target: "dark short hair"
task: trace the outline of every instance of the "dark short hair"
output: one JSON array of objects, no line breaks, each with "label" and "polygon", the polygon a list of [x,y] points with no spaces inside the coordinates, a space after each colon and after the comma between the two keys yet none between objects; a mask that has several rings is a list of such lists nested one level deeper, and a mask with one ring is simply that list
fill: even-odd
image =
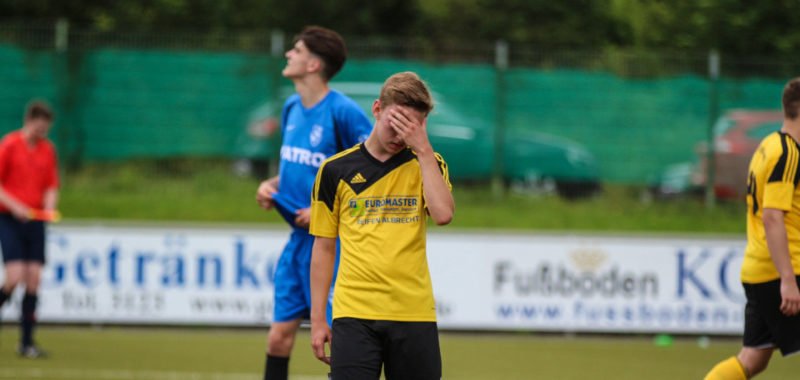
[{"label": "dark short hair", "polygon": [[344,41],[340,35],[332,30],[318,26],[307,26],[298,34],[294,38],[294,43],[301,40],[311,52],[321,58],[324,64],[322,73],[324,78],[328,80],[332,79],[342,68],[347,58],[347,53]]},{"label": "dark short hair", "polygon": [[800,78],[794,78],[785,85],[782,96],[782,102],[784,117],[790,120],[795,120],[800,114]]},{"label": "dark short hair", "polygon": [[42,100],[33,100],[26,105],[24,120],[43,119],[49,121],[53,121],[54,117],[54,113],[52,109],[48,103]]},{"label": "dark short hair", "polygon": [[427,116],[434,107],[434,102],[429,89],[425,82],[416,74],[412,72],[402,72],[393,75],[386,80],[383,85],[380,92],[379,97],[382,107],[387,107],[393,104],[410,107],[426,115]]}]

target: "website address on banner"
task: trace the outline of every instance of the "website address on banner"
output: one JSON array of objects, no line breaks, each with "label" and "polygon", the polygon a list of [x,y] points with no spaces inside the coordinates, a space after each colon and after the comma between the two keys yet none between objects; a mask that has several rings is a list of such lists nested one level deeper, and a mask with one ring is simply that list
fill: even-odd
[{"label": "website address on banner", "polygon": [[271,321],[272,317],[273,307],[271,300],[261,299],[222,297],[197,297],[190,300],[190,307],[193,312],[204,315],[213,316],[240,317],[244,320],[252,320],[254,317],[256,322],[262,322]]},{"label": "website address on banner", "polygon": [[506,305],[499,305],[497,308],[497,314],[501,319],[508,320],[525,320],[529,321],[538,320],[558,320],[563,318],[564,314],[561,305],[535,304],[516,305],[508,304]]},{"label": "website address on banner", "polygon": [[584,324],[660,326],[665,327],[675,326],[738,327],[743,323],[743,312],[741,307],[720,305],[712,306],[689,304],[667,305],[647,304],[614,304],[592,303],[581,301],[576,301],[571,304],[528,303],[524,304],[501,304],[496,307],[496,314],[499,319],[509,321],[548,322],[567,322]]}]

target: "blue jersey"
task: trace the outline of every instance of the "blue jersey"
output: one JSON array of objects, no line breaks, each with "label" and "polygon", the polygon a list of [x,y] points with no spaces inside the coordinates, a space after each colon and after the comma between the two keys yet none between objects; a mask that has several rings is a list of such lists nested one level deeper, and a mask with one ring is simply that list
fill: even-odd
[{"label": "blue jersey", "polygon": [[372,125],[364,112],[356,102],[336,90],[330,90],[324,99],[309,109],[301,104],[300,94],[296,94],[287,99],[282,112],[282,144],[280,152],[279,183],[279,192],[273,195],[276,202],[276,208],[293,228],[294,224],[295,210],[310,207],[312,188],[320,165],[329,157],[366,139],[372,131]]}]

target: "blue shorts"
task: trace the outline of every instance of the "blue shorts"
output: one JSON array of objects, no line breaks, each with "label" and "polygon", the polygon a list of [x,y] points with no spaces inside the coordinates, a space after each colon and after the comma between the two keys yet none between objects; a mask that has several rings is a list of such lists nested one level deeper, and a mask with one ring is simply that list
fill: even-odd
[{"label": "blue shorts", "polygon": [[[294,229],[286,246],[280,257],[275,271],[274,282],[275,286],[274,299],[274,309],[273,318],[274,322],[286,322],[295,320],[299,318],[309,318],[311,303],[310,280],[310,268],[312,252],[315,236],[309,234],[306,230]],[[326,317],[330,326],[332,317],[332,307],[333,285],[338,267],[339,255],[337,246],[336,264],[334,270],[334,276],[328,298]]]},{"label": "blue shorts", "polygon": [[45,260],[45,229],[44,222],[40,221],[29,221],[24,223],[9,214],[0,213],[0,246],[2,253],[4,263],[18,260],[29,261],[35,261],[44,264]]}]

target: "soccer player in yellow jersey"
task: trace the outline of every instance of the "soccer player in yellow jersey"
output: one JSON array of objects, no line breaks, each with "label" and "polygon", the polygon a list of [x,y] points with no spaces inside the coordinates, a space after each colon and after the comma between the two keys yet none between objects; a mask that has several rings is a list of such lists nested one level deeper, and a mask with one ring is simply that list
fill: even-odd
[{"label": "soccer player in yellow jersey", "polygon": [[[311,274],[311,340],[315,357],[331,365],[332,380],[380,379],[382,365],[387,379],[441,379],[441,364],[435,306],[426,255],[426,226],[429,215],[438,226],[449,223],[453,217],[454,205],[447,167],[441,156],[433,151],[426,132],[427,116],[433,107],[433,100],[425,83],[413,72],[393,74],[384,84],[378,99],[373,103],[372,112],[376,121],[371,134],[365,142],[333,156],[320,167],[312,193],[312,212],[310,232],[316,237],[312,251]],[[337,236],[341,246],[339,270],[334,292],[332,329],[326,322],[325,311],[334,265]],[[330,357],[326,356],[325,343],[330,344]]]},{"label": "soccer player in yellow jersey", "polygon": [[747,379],[761,372],[766,368],[774,349],[779,348],[783,356],[800,353],[800,292],[798,288],[800,281],[800,190],[797,185],[800,178],[800,145],[800,78],[795,78],[785,86],[782,96],[784,120],[781,130],[767,136],[760,144],[750,163],[747,186],[747,228],[748,240],[741,275],[746,297],[743,347],[738,355],[717,364],[706,376],[705,380],[720,380]]}]

